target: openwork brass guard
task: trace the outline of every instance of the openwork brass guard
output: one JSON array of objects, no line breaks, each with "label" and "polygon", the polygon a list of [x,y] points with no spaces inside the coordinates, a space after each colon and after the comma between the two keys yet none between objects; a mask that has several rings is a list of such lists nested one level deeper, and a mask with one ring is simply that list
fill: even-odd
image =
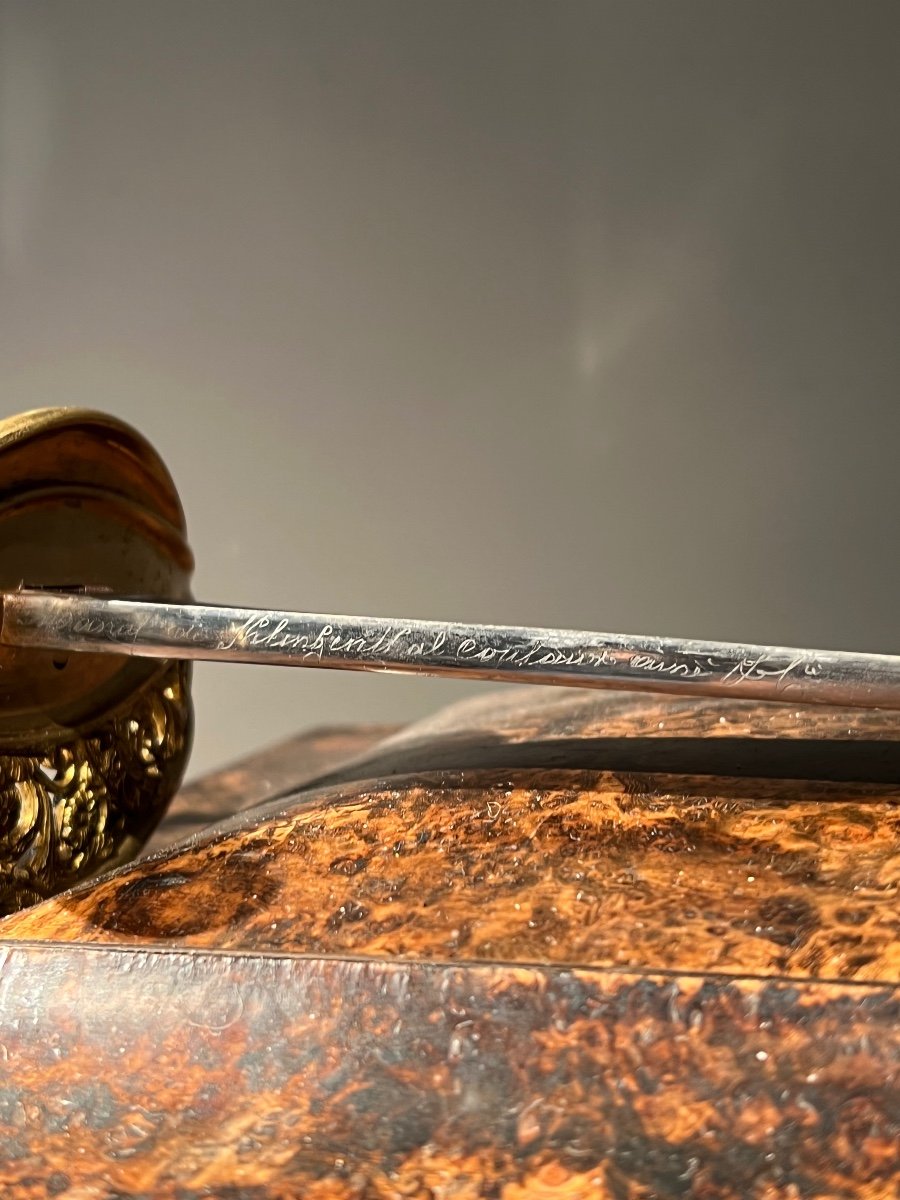
[{"label": "openwork brass guard", "polygon": [[[189,754],[192,725],[189,665],[168,660],[153,662],[0,647],[0,914],[16,910],[134,855],[153,830],[177,787]],[[0,422],[0,587],[93,587],[117,593],[123,589],[160,600],[189,600],[192,564],[179,497],[166,468],[149,444],[126,424],[95,412],[55,409],[29,413]]]},{"label": "openwork brass guard", "polygon": [[134,856],[157,825],[183,774],[191,739],[190,664],[172,662],[160,679],[153,679],[123,712],[85,735],[62,739],[36,753],[0,754],[0,912],[6,914],[36,902],[105,867],[111,867]]}]

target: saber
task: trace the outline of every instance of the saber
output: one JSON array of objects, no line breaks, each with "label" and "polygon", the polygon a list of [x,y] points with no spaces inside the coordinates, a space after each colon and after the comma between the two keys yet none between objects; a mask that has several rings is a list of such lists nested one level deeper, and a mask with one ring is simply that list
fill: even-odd
[{"label": "saber", "polygon": [[[366,617],[335,616],[194,604],[190,585],[194,562],[179,494],[161,458],[138,432],[109,415],[79,410],[45,410],[0,420],[0,914],[67,887],[137,853],[178,788],[189,758],[193,717],[189,659],[396,672],[786,703],[835,706],[835,720],[812,721],[809,712],[757,714],[748,726],[789,745],[798,728],[839,753],[835,778],[882,779],[886,767],[878,753],[846,757],[843,747],[864,727],[892,747],[900,726],[900,657],[555,630]],[[724,773],[747,774],[740,736],[719,764]],[[629,761],[650,772],[656,759],[641,735]],[[867,720],[839,708],[888,709],[889,716]],[[591,765],[606,770],[611,761],[600,743],[591,752]],[[702,709],[715,723],[718,707],[711,700]],[[825,753],[819,773],[836,758]]]},{"label": "saber", "polygon": [[454,676],[508,682],[719,696],[797,703],[900,709],[900,656],[811,650],[534,628],[462,624],[401,619],[311,614],[272,610],[152,602],[40,590],[22,590],[3,593],[0,642],[9,646],[107,654]]}]

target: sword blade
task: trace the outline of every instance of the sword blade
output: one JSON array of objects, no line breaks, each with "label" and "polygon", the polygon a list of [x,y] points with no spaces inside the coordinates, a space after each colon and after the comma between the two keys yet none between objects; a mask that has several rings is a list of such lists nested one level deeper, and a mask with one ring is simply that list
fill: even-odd
[{"label": "sword blade", "polygon": [[465,624],[389,618],[327,615],[191,604],[174,604],[45,591],[22,590],[3,594],[0,642],[13,646],[84,652],[454,676],[498,681],[734,697],[785,702],[900,709],[900,657],[892,656],[533,628]]}]

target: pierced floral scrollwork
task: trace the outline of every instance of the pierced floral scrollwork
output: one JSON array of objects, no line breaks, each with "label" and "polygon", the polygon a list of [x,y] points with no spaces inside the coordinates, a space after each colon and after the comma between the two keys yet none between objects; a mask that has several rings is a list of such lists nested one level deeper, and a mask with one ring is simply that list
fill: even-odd
[{"label": "pierced floral scrollwork", "polygon": [[165,674],[137,695],[132,709],[96,729],[37,754],[0,754],[0,915],[31,905],[133,855],[153,830],[177,788],[189,755],[192,726],[189,663],[172,663]]}]

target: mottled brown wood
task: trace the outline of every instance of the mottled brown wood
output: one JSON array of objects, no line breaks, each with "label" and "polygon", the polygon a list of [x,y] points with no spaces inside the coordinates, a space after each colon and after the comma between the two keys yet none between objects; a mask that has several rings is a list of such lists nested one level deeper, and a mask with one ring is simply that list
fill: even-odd
[{"label": "mottled brown wood", "polygon": [[295,791],[327,771],[336,771],[341,765],[356,758],[391,735],[397,727],[382,725],[320,729],[293,736],[184,786],[141,853],[144,857],[200,831],[206,827],[239,811],[258,805],[283,793]]},{"label": "mottled brown wood", "polygon": [[134,865],[0,922],[0,1066],[0,1157],[14,1195],[123,1196],[324,1197],[668,1198],[895,1197],[900,1191],[900,733],[891,714],[521,690],[459,707],[349,756],[278,762],[285,792]]},{"label": "mottled brown wood", "polygon": [[644,974],[481,964],[464,966],[46,946],[9,947],[0,973],[0,1019],[4,1072],[0,1093],[0,1179],[6,1196],[32,1200],[52,1195],[84,1199],[352,1200],[399,1197],[509,1200],[836,1197],[894,1200],[898,1181],[900,998],[896,987]]},{"label": "mottled brown wood", "polygon": [[396,779],[393,787],[357,787],[348,799],[336,788],[309,794],[300,810],[293,802],[278,815],[245,818],[234,828],[7,919],[1,927],[5,938],[185,945],[221,948],[434,959],[492,960],[900,981],[900,810],[894,797],[874,796],[857,785],[798,785],[654,776],[624,780],[609,774],[557,771],[523,776],[475,772],[468,778]]},{"label": "mottled brown wood", "polygon": [[897,713],[812,706],[801,707],[703,698],[679,698],[623,693],[598,693],[573,689],[516,687],[500,692],[487,690],[483,696],[446,709],[376,746],[360,760],[319,781],[363,779],[410,772],[483,768],[578,768],[632,772],[662,771],[692,774],[774,778],[877,781],[900,785],[900,720]]}]

